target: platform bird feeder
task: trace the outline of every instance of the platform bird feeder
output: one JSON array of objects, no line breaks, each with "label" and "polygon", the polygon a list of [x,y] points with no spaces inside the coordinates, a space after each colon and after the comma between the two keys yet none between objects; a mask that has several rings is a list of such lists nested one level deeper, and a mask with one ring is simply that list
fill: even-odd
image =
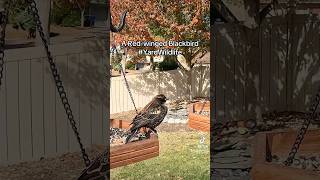
[{"label": "platform bird feeder", "polygon": [[[148,139],[132,142],[125,144],[113,146],[110,149],[110,169],[115,168],[135,163],[152,158],[159,156],[159,142],[158,138],[154,135],[150,135],[152,136]],[[110,123],[110,127],[117,128],[125,129],[129,129],[130,125],[131,122],[126,120],[112,119],[111,119]]]},{"label": "platform bird feeder", "polygon": [[[253,160],[253,167],[251,171],[251,176],[253,180],[295,180],[293,179],[302,180],[320,180],[320,174],[311,170],[307,170],[296,168],[282,164],[278,164],[274,163],[270,160],[270,157],[275,156],[280,157],[280,159],[285,159],[288,155],[297,135],[297,131],[291,130],[285,130],[287,131],[271,132],[266,132],[258,133],[255,137],[254,143]],[[316,130],[309,130],[306,134],[296,156],[297,157],[301,155],[306,156],[311,155],[320,154],[320,129]]]},{"label": "platform bird feeder", "polygon": [[198,102],[190,104],[188,108],[188,124],[189,128],[197,130],[206,132],[210,132],[210,102],[208,101],[204,102]]}]

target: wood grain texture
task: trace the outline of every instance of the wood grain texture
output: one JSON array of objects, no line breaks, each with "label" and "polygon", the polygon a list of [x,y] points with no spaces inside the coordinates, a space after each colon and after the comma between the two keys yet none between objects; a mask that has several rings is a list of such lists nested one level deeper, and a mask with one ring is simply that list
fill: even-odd
[{"label": "wood grain texture", "polygon": [[[130,143],[121,145],[113,146],[110,149],[110,168],[114,168],[127,165],[138,162],[155,157],[159,155],[159,142],[158,138],[154,135],[151,135],[150,139],[132,142]],[[126,121],[113,119],[110,123],[110,127],[117,127],[128,128],[130,121]]]},{"label": "wood grain texture", "polygon": [[202,110],[205,111],[209,111],[210,113],[210,103],[208,102],[204,103],[198,102],[196,103],[190,104],[188,108],[188,127],[192,129],[198,130],[206,132],[210,132],[210,116],[200,115],[202,114],[196,114]]},{"label": "wood grain texture", "polygon": [[[319,174],[313,171],[300,169],[272,163],[266,162],[267,153],[272,153],[272,155],[276,155],[282,157],[287,155],[296,137],[296,131],[288,130],[283,131],[275,132],[267,132],[259,133],[255,136],[254,143],[253,163],[253,167],[250,173],[253,180],[286,180],[299,179],[316,180],[320,179]],[[320,130],[309,130],[307,133],[301,146],[299,149],[298,154],[303,155],[318,153],[319,151],[320,144],[318,141],[320,133]]]}]

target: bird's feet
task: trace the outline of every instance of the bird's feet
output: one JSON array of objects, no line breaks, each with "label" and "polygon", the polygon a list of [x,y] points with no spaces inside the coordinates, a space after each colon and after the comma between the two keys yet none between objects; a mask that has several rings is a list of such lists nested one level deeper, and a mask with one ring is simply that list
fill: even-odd
[{"label": "bird's feet", "polygon": [[151,136],[151,132],[152,133],[157,137],[158,137],[158,134],[156,130],[151,130],[151,129],[146,133],[146,137],[148,140]]},{"label": "bird's feet", "polygon": [[147,139],[149,139],[151,135],[151,132],[153,131],[150,130],[145,133],[147,134],[145,134]]}]

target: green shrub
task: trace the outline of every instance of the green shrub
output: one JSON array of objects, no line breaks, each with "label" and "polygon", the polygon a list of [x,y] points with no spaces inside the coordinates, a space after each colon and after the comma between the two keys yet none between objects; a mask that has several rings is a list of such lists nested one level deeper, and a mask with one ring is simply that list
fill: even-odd
[{"label": "green shrub", "polygon": [[112,69],[113,69],[117,71],[121,70],[120,66],[121,60],[121,54],[117,53],[111,53],[111,63]]},{"label": "green shrub", "polygon": [[11,22],[14,28],[19,29],[20,29],[31,32],[31,31],[35,31],[36,27],[35,21],[32,15],[28,12],[27,7],[26,9],[18,11],[15,12],[14,16],[11,20]]},{"label": "green shrub", "polygon": [[80,13],[77,11],[71,11],[70,14],[69,14],[63,18],[62,23],[61,21],[61,26],[67,27],[71,27],[80,26],[81,22],[81,20]]},{"label": "green shrub", "polygon": [[179,67],[175,59],[173,58],[165,58],[165,60],[159,63],[158,66],[161,71],[175,70],[176,69]]},{"label": "green shrub", "polygon": [[128,61],[127,63],[126,61],[126,69],[133,70],[135,70],[135,65],[132,61]]}]

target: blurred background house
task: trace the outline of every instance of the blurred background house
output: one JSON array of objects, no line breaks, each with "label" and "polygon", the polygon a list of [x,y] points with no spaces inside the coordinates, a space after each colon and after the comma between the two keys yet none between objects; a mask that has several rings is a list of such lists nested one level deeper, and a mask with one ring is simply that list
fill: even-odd
[{"label": "blurred background house", "polygon": [[[94,26],[102,26],[106,24],[107,13],[106,8],[106,1],[102,0],[91,0],[90,4],[86,13],[86,20],[85,24],[86,26],[90,25],[91,27]],[[93,24],[91,23],[94,22]]]}]

